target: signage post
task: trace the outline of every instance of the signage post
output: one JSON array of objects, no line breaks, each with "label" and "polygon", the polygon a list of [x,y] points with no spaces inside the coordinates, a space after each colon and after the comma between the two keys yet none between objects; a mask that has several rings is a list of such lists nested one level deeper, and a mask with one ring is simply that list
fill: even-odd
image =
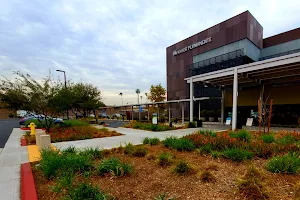
[{"label": "signage post", "polygon": [[157,113],[153,113],[152,118],[152,124],[157,125],[158,120],[157,119]]}]

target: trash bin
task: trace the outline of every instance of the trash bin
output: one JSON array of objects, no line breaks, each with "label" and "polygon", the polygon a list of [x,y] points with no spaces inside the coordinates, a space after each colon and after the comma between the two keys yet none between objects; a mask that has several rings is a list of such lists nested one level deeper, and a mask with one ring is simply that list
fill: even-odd
[{"label": "trash bin", "polygon": [[172,127],[172,122],[170,122],[169,125],[169,127]]},{"label": "trash bin", "polygon": [[202,120],[197,120],[197,127],[202,127]]}]

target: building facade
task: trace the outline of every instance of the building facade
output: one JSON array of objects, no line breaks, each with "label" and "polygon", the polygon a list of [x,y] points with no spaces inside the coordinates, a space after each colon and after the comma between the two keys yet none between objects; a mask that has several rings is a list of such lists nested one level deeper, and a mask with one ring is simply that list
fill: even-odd
[{"label": "building facade", "polygon": [[[184,79],[190,77],[256,62],[295,53],[300,52],[300,28],[299,28],[263,39],[263,28],[250,12],[246,11],[214,26],[170,46],[166,50],[167,61],[166,65],[167,75],[167,100],[190,99],[190,89],[189,85]],[[293,81],[268,84],[264,85],[264,95],[268,98],[274,100],[274,106],[275,110],[273,123],[278,124],[297,124],[300,111],[300,93],[300,80]],[[238,88],[239,96],[238,106],[240,115],[245,119],[249,116],[251,111],[257,111],[257,104],[260,93],[260,85],[247,86]],[[209,97],[221,97],[221,90],[217,87],[211,87],[202,83],[193,84],[194,98]],[[232,87],[226,87],[224,118],[226,118],[232,107]],[[215,110],[221,108],[220,100],[207,100],[201,104],[201,110]],[[181,114],[179,103],[171,106],[173,117]],[[198,104],[194,104],[194,116],[198,115]],[[296,68],[292,71],[286,72],[287,74],[292,73],[300,73],[300,69]],[[185,111],[187,114],[189,105],[187,103]],[[288,121],[284,121],[283,115],[290,116],[285,118]]]}]

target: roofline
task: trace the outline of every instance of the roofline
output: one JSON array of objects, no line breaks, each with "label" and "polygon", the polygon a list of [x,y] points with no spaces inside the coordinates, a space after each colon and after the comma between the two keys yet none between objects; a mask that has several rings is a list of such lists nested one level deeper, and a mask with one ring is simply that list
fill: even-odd
[{"label": "roofline", "polygon": [[203,32],[218,25],[223,23],[227,21],[232,19],[233,18],[243,14],[247,12],[251,14],[256,21],[260,24],[248,10],[247,10],[243,12],[230,18],[223,21],[219,23],[218,23],[215,25],[205,29],[195,34],[194,34],[191,36],[182,40],[171,45],[166,48],[167,50],[170,46],[171,47],[186,40],[195,36],[198,34]]}]

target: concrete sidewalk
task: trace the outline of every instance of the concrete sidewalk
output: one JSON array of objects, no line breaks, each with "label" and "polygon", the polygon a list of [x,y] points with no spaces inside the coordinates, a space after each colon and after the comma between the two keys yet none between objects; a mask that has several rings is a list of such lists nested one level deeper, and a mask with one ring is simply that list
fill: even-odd
[{"label": "concrete sidewalk", "polygon": [[198,130],[202,130],[200,128],[196,128],[184,129],[175,130],[160,132],[153,132],[141,130],[125,128],[110,128],[108,129],[114,130],[125,135],[106,138],[100,138],[84,140],[73,141],[53,143],[54,146],[58,149],[64,149],[73,146],[77,148],[85,148],[90,147],[94,148],[99,147],[99,148],[108,149],[118,147],[121,145],[125,145],[130,142],[131,143],[135,145],[139,144],[143,144],[142,143],[143,138],[148,137],[156,137],[162,140],[170,136],[175,136],[179,137],[187,135],[192,133]]},{"label": "concrete sidewalk", "polygon": [[11,200],[15,200],[20,199],[20,165],[23,163],[29,162],[28,159],[27,147],[20,147],[20,137],[25,132],[18,128],[14,128],[5,146],[0,155],[0,192],[1,196],[0,199]]}]

